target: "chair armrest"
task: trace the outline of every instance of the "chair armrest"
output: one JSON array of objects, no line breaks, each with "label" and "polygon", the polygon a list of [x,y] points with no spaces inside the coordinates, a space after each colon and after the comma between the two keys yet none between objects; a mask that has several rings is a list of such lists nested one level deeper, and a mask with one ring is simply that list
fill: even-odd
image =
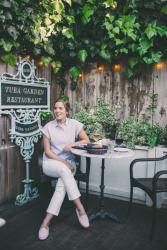
[{"label": "chair armrest", "polygon": [[152,183],[154,188],[154,184],[155,186],[158,180],[160,176],[161,178],[161,176],[166,174],[167,176],[167,170],[163,170],[159,171],[154,175]]},{"label": "chair armrest", "polygon": [[133,160],[130,164],[130,178],[133,178],[133,168],[135,164],[135,163],[140,162],[148,162],[155,161],[153,162],[160,161],[166,159],[167,159],[167,154],[161,157],[155,158],[138,158]]}]

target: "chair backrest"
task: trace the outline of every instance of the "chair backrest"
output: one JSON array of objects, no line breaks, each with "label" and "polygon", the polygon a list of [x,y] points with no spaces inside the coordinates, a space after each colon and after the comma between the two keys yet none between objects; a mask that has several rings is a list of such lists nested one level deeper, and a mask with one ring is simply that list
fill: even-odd
[{"label": "chair backrest", "polygon": [[133,160],[130,164],[130,178],[134,178],[133,175],[133,168],[136,163],[141,162],[157,162],[162,161],[166,159],[167,159],[167,154],[163,155],[165,156],[154,158],[156,157],[152,158],[137,158]]}]

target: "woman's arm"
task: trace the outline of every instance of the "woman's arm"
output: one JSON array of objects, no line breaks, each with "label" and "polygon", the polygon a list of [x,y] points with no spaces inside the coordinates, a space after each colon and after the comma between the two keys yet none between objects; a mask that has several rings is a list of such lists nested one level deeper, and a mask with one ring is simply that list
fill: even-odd
[{"label": "woman's arm", "polygon": [[51,148],[50,142],[47,136],[43,135],[44,151],[45,153],[48,158],[57,160],[63,163],[72,171],[74,170],[74,167],[68,162],[64,159],[58,156],[54,153],[52,152],[50,148]]},{"label": "woman's arm", "polygon": [[71,150],[71,147],[80,145],[89,143],[89,139],[86,133],[83,128],[82,128],[79,134],[79,140],[75,142],[69,144],[64,147],[64,151],[67,152]]}]

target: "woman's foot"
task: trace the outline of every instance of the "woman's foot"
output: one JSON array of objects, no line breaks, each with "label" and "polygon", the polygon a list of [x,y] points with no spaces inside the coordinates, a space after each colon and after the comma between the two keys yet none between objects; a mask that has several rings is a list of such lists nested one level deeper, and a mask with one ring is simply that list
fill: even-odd
[{"label": "woman's foot", "polygon": [[82,204],[80,206],[76,208],[80,216],[87,214],[86,213],[86,212]]},{"label": "woman's foot", "polygon": [[44,240],[48,238],[49,234],[49,227],[47,226],[48,227],[41,226],[38,233],[38,237],[40,240]]},{"label": "woman's foot", "polygon": [[1,227],[6,224],[6,221],[2,218],[0,218],[0,227]]},{"label": "woman's foot", "polygon": [[89,228],[89,226],[90,226],[88,217],[85,211],[79,211],[76,207],[76,212],[80,225],[85,228]]}]

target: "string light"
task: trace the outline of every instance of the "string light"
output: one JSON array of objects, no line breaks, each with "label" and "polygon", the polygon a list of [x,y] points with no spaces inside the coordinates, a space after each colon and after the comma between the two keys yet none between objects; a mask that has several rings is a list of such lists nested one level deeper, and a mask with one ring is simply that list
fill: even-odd
[{"label": "string light", "polygon": [[26,60],[30,60],[31,56],[29,55],[27,55],[23,58]]},{"label": "string light", "polygon": [[39,60],[36,62],[37,66],[42,67],[44,64],[45,63],[41,60]]},{"label": "string light", "polygon": [[121,64],[115,64],[114,67],[114,71],[116,72],[120,72],[121,70]]},{"label": "string light", "polygon": [[155,64],[155,68],[158,70],[162,70],[165,66],[165,64],[166,63],[163,62]]},{"label": "string light", "polygon": [[84,75],[82,74],[84,73],[80,73],[78,77],[78,80],[82,80]]},{"label": "string light", "polygon": [[104,72],[104,65],[99,65],[97,69],[98,72],[100,73]]}]

